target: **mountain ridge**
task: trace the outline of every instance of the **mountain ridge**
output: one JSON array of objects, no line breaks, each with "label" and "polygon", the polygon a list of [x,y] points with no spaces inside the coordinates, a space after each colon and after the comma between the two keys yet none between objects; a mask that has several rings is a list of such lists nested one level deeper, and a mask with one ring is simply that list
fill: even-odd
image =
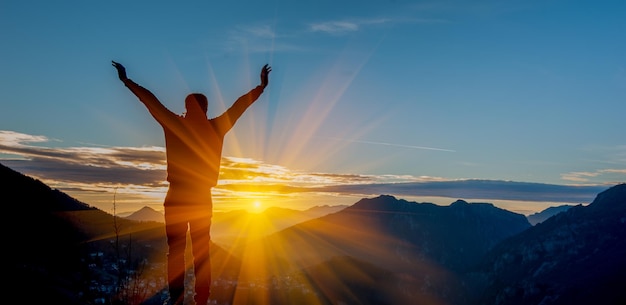
[{"label": "mountain ridge", "polygon": [[475,304],[555,304],[624,304],[626,300],[626,293],[621,287],[626,287],[626,259],[626,225],[626,184],[619,184],[602,192],[587,206],[578,205],[556,215],[515,236],[505,240],[486,255],[478,270],[471,276],[484,279],[484,287],[475,290],[484,292],[475,300]]},{"label": "mountain ridge", "polygon": [[[483,304],[513,305],[530,304],[555,305],[600,303],[614,305],[626,303],[626,278],[626,225],[626,184],[619,184],[598,194],[591,204],[574,206],[534,226],[522,215],[496,207],[489,203],[472,203],[459,199],[446,206],[413,202],[387,195],[363,199],[338,211],[285,228],[257,241],[247,241],[240,250],[212,245],[211,252],[220,285],[215,286],[215,299],[232,301],[236,293],[254,299],[267,299],[279,304],[289,300],[316,300],[317,304],[336,304],[341,301],[353,301],[359,304],[398,304],[417,303],[478,305]],[[142,258],[165,258],[164,225],[155,222],[144,223],[119,218],[80,202],[31,178],[0,165],[3,198],[11,198],[7,207],[25,217],[34,225],[34,230],[15,230],[7,223],[3,224],[8,235],[8,243],[19,251],[9,251],[9,288],[12,293],[31,296],[33,287],[37,287],[38,294],[28,298],[35,303],[58,302],[70,305],[86,303],[76,298],[79,292],[91,291],[87,285],[95,279],[82,274],[84,259],[97,250],[111,253],[111,243],[115,237],[112,224],[115,218],[121,223],[120,240],[133,243],[133,253]],[[155,293],[156,302],[143,304],[162,304]]]},{"label": "mountain ridge", "polygon": [[[117,276],[119,268],[110,269],[102,264],[104,259],[108,261],[115,260],[133,262],[150,258],[156,266],[163,264],[166,258],[165,225],[154,222],[139,222],[112,215],[73,198],[58,190],[51,188],[39,180],[20,173],[0,163],[0,192],[5,200],[11,200],[4,206],[10,215],[18,215],[27,219],[29,228],[16,230],[13,223],[2,222],[4,232],[11,232],[5,235],[5,242],[11,251],[6,251],[7,259],[10,263],[5,277],[9,279],[9,291],[19,296],[28,296],[28,302],[34,304],[60,303],[70,305],[79,305],[91,303],[94,299],[82,299],[92,295],[94,282],[99,287]],[[226,278],[237,278],[239,262],[218,245],[212,243],[211,254],[214,264],[219,271],[216,275],[222,275]],[[124,250],[124,258],[119,257],[114,246],[117,242]],[[97,264],[90,262],[94,256],[99,258]]]},{"label": "mountain ridge", "polygon": [[163,213],[156,210],[148,206],[145,206],[140,209],[124,217],[125,219],[137,221],[152,221],[161,223],[165,222]]},{"label": "mountain ridge", "polygon": [[555,206],[549,207],[541,211],[532,214],[527,216],[528,219],[532,226],[542,222],[551,217],[557,214],[568,210],[570,208],[575,206],[573,205],[558,205],[560,206]]}]

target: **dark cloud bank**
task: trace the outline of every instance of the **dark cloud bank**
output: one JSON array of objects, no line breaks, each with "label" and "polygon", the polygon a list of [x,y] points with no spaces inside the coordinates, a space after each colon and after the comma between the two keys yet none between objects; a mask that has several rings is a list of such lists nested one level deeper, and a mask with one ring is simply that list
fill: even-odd
[{"label": "dark cloud bank", "polygon": [[368,184],[333,186],[324,187],[325,191],[330,192],[364,194],[388,194],[398,196],[421,196],[444,197],[464,199],[482,199],[528,201],[576,203],[586,204],[591,202],[597,194],[609,188],[611,186],[574,186],[493,180],[461,180],[457,181],[417,182],[382,184]]}]

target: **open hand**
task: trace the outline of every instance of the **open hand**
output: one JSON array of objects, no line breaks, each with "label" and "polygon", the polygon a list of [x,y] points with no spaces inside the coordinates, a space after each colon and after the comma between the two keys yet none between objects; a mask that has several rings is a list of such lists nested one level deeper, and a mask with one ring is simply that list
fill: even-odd
[{"label": "open hand", "polygon": [[260,73],[261,83],[262,87],[265,88],[268,84],[269,81],[268,76],[271,71],[271,67],[266,64],[262,67],[261,74]]},{"label": "open hand", "polygon": [[121,64],[117,62],[113,61],[112,60],[112,64],[117,70],[119,79],[123,81],[127,79],[128,79],[127,76],[125,67]]}]

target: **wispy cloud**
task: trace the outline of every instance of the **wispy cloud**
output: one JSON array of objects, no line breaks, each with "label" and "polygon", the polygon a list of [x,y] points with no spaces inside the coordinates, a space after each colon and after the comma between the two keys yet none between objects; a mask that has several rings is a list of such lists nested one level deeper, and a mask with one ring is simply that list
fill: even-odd
[{"label": "wispy cloud", "polygon": [[570,172],[561,174],[561,179],[568,181],[577,182],[594,182],[594,180],[612,181],[619,184],[620,180],[623,182],[625,181],[623,180],[626,176],[626,168],[622,169],[603,169],[590,172]]},{"label": "wispy cloud", "polygon": [[445,19],[427,18],[411,18],[397,17],[393,18],[383,17],[377,17],[373,18],[362,18],[346,19],[326,21],[311,23],[308,26],[310,32],[321,32],[333,35],[340,35],[365,29],[369,26],[391,25],[396,24],[413,24],[417,23],[426,24],[444,23],[449,22]]},{"label": "wispy cloud", "polygon": [[414,24],[418,23],[425,24],[446,23],[448,20],[433,18],[376,17],[372,18],[349,18],[316,22],[305,24],[304,33],[301,28],[284,28],[279,33],[277,24],[269,24],[241,25],[234,28],[227,32],[227,36],[219,46],[227,51],[242,50],[255,53],[266,52],[305,51],[310,50],[306,43],[302,43],[303,34],[310,33],[322,33],[337,36],[359,31],[370,27],[386,25],[401,24]]},{"label": "wispy cloud", "polygon": [[310,25],[310,30],[314,32],[323,32],[331,34],[340,34],[357,31],[359,28],[359,23],[354,22],[342,21],[327,21],[329,22],[314,23]]},{"label": "wispy cloud", "polygon": [[0,130],[0,136],[1,144],[8,146],[18,147],[23,146],[23,143],[29,143],[46,142],[51,141],[47,137],[43,136],[30,135],[11,131]]},{"label": "wispy cloud", "polygon": [[65,183],[94,183],[152,185],[157,185],[162,183],[165,166],[165,159],[164,149],[160,147],[57,147],[35,146],[30,143],[45,143],[50,141],[47,137],[30,135],[9,131],[0,131],[0,152],[13,157],[2,161],[17,170],[28,173],[39,178]]},{"label": "wispy cloud", "polygon": [[229,31],[227,36],[222,45],[222,48],[228,51],[239,50],[243,50],[254,53],[296,51],[302,50],[302,47],[288,41],[293,36],[288,34],[279,35],[274,27],[268,24],[261,24],[259,25],[253,25],[239,26]]},{"label": "wispy cloud", "polygon": [[[279,196],[294,194],[334,194],[340,196],[365,197],[383,194],[416,197],[439,197],[469,199],[580,203],[590,203],[596,194],[610,186],[606,184],[575,186],[492,180],[451,180],[440,177],[401,175],[377,175],[345,174],[295,171],[285,167],[247,158],[226,157],[222,159],[220,182],[216,188],[216,196],[220,197],[220,192],[238,192],[250,194],[273,194]],[[55,148],[41,145],[52,141],[44,136],[36,136],[9,131],[0,131],[0,153],[10,157],[0,157],[3,164],[20,172],[39,179],[52,186],[60,189],[93,193],[103,193],[119,190],[136,198],[141,193],[166,192],[165,156],[163,147],[77,147]],[[626,175],[626,169],[605,169],[594,172],[575,172],[564,175],[563,180],[585,182],[591,177],[602,175]],[[388,143],[365,142],[369,144],[393,145]],[[448,151],[444,149],[426,148]]]}]

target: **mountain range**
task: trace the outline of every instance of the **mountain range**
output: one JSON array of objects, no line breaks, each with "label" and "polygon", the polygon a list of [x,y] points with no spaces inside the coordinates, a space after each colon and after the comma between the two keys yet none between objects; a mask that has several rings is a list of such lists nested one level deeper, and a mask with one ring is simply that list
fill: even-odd
[{"label": "mountain range", "polygon": [[559,205],[561,206],[550,207],[546,209],[536,213],[526,216],[532,226],[542,222],[551,217],[559,213],[566,211],[570,208],[574,206],[572,205]]},{"label": "mountain range", "polygon": [[[485,256],[474,272],[470,273],[473,278],[472,284],[486,284],[475,291],[483,291],[478,300],[480,304],[626,304],[626,205],[626,184],[619,184],[601,193],[587,206],[574,206],[500,243]],[[476,281],[476,276],[482,280]]]},{"label": "mountain range", "polygon": [[[376,266],[393,275],[385,286],[373,285],[368,293],[377,295],[379,300],[387,300],[390,305],[399,300],[438,300],[442,302],[454,302],[462,290],[455,274],[463,273],[470,266],[476,264],[483,255],[500,241],[523,231],[531,226],[523,215],[504,210],[487,203],[472,204],[459,200],[448,206],[441,206],[430,203],[409,202],[389,195],[382,195],[374,198],[363,199],[342,211],[298,224],[231,251],[237,256],[242,258],[242,270],[247,270],[249,266],[261,264],[284,273],[296,270],[309,270],[313,266],[326,264],[341,257],[346,261],[355,261]],[[334,273],[345,282],[350,282],[351,275]],[[328,280],[310,275],[311,280],[316,283]],[[259,258],[257,253],[273,253],[268,257]],[[409,290],[403,289],[407,284],[414,287]],[[256,254],[249,259],[247,253]]]},{"label": "mountain range", "polygon": [[[296,224],[342,210],[347,207],[344,205],[337,205],[333,206],[325,205],[323,206],[315,206],[306,210],[299,210],[275,207],[271,207],[261,212],[257,213],[249,212],[245,210],[235,210],[227,212],[214,212],[212,219],[211,233],[213,240],[222,245],[231,245],[244,239],[257,239],[276,232]],[[123,218],[130,220],[143,222],[144,221],[150,221],[164,223],[164,217],[163,213],[146,206]]]},{"label": "mountain range", "polygon": [[[365,198],[347,207],[269,231],[254,238],[234,239],[228,244],[214,243],[211,254],[216,282],[214,297],[219,303],[242,304],[590,304],[625,304],[626,264],[626,184],[618,184],[601,193],[588,205],[573,206],[533,226],[525,216],[498,208],[488,203],[469,203],[460,199],[448,206],[411,202],[385,194],[372,198]],[[115,241],[123,245],[130,261],[150,261],[153,273],[162,274],[164,254],[166,250],[163,224],[155,221],[135,221],[113,216],[74,199],[36,180],[16,172],[0,164],[1,189],[9,215],[21,215],[24,224],[16,231],[13,223],[4,223],[10,247],[9,256],[11,263],[7,276],[12,294],[27,295],[36,303],[85,304],[86,299],[107,294],[102,291],[95,293],[89,283],[97,281],[100,288],[117,275],[104,264],[93,263],[93,253],[99,253],[105,257],[116,257]],[[152,293],[152,300],[160,301],[161,291]]]},{"label": "mountain range", "polygon": [[[303,211],[273,207],[266,210],[264,214],[273,220],[282,222],[273,225],[273,230],[266,231],[261,235],[265,235],[304,221],[320,217],[344,209],[347,205],[336,205],[332,206],[327,205],[323,206],[315,206],[307,210]],[[213,227],[214,231],[220,232],[229,230],[226,228],[219,228],[221,224],[227,224],[232,218],[252,218],[257,217],[259,213],[253,213],[243,210],[238,210],[229,212],[214,212],[214,219],[218,219]],[[164,218],[163,213],[147,206],[142,207],[142,208],[123,217],[130,220],[139,221],[154,221],[164,223]],[[547,208],[541,211],[525,216],[531,225],[535,225],[559,213],[567,210],[574,205],[561,205]],[[214,236],[234,236],[234,235],[226,233],[218,233]],[[250,221],[245,219],[241,220],[247,223]],[[285,212],[278,212],[281,210]]]}]

